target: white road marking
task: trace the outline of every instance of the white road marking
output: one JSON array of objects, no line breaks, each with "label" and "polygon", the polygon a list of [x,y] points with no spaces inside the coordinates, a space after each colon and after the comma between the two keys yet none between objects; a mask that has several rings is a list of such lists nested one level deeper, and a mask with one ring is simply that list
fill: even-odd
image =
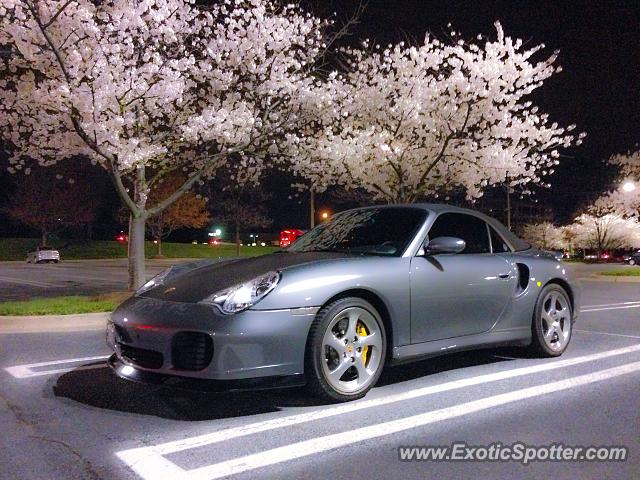
[{"label": "white road marking", "polygon": [[20,378],[20,379],[53,374],[64,373],[74,370],[85,370],[99,368],[103,368],[104,364],[74,367],[58,368],[32,371],[33,368],[74,363],[102,360],[109,358],[108,354],[107,356],[103,356],[87,357],[61,360],[13,366],[4,368],[5,372],[6,371],[16,378]]},{"label": "white road marking", "polygon": [[0,282],[13,283],[13,284],[24,285],[34,286],[46,288],[56,287],[60,285],[46,282],[42,282],[30,280],[12,278],[8,277],[0,276]]},{"label": "white road marking", "polygon": [[420,388],[369,400],[363,400],[305,413],[283,417],[221,430],[212,433],[152,446],[142,447],[117,452],[118,457],[137,473],[146,480],[173,479],[181,478],[174,472],[164,477],[166,460],[163,456],[169,454],[217,443],[240,437],[326,418],[439,393],[481,384],[513,378],[520,376],[542,372],[640,351],[640,344],[564,360],[546,362],[541,364],[472,377]]},{"label": "white road marking", "polygon": [[584,330],[580,330],[576,329],[575,331],[577,332],[595,334],[605,335],[610,336],[614,336],[628,338],[640,339],[640,336],[622,334],[606,332],[596,331]]},{"label": "white road marking", "polygon": [[635,305],[615,306],[610,307],[592,308],[588,309],[582,308],[580,309],[580,313],[584,313],[591,312],[609,310],[625,309],[636,308],[640,308],[640,304]]},{"label": "white road marking", "polygon": [[627,301],[625,302],[613,303],[609,304],[605,304],[587,305],[582,306],[582,308],[588,308],[603,307],[616,306],[625,305],[640,304],[640,301]]},{"label": "white road marking", "polygon": [[624,375],[640,372],[640,361],[620,366],[541,385],[517,390],[441,409],[355,429],[295,443],[249,455],[186,471],[179,478],[174,471],[167,477],[164,471],[156,471],[153,476],[145,475],[145,480],[174,479],[181,478],[191,480],[211,480],[226,477],[336,449],[417,428],[513,403],[612,379]]}]

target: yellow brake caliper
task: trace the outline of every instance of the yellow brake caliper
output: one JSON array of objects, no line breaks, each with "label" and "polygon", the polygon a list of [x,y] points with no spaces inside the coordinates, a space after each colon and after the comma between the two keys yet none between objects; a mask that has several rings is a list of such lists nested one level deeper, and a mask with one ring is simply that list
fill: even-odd
[{"label": "yellow brake caliper", "polygon": [[[360,337],[364,337],[368,335],[368,332],[364,323],[360,322],[358,322],[356,326],[356,329],[357,333]],[[363,363],[366,367],[367,363],[367,358],[368,354],[369,346],[363,347],[362,356]]]}]

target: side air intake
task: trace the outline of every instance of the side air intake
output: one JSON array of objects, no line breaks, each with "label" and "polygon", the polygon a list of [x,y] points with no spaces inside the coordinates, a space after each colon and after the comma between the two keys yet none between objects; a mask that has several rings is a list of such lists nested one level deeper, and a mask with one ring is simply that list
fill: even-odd
[{"label": "side air intake", "polygon": [[517,263],[518,275],[518,284],[520,292],[524,291],[527,287],[529,282],[530,276],[530,271],[527,265],[521,263]]}]

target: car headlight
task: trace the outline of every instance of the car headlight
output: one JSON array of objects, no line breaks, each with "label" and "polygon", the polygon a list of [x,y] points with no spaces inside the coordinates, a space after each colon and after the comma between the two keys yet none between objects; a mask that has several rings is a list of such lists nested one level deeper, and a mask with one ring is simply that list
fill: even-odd
[{"label": "car headlight", "polygon": [[256,304],[275,288],[280,278],[280,272],[272,271],[246,282],[215,293],[200,302],[217,306],[223,313],[229,314],[236,313],[247,309]]},{"label": "car headlight", "polygon": [[144,284],[137,290],[136,289],[135,295],[139,295],[157,286],[162,284],[163,282],[171,272],[173,267],[169,267],[155,276]]}]

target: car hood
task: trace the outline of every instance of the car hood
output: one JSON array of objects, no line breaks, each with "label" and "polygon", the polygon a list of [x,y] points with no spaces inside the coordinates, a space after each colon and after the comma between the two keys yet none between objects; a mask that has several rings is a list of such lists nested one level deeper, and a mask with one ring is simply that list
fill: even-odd
[{"label": "car hood", "polygon": [[174,276],[170,276],[159,285],[139,295],[142,296],[170,301],[195,303],[200,301],[214,293],[247,281],[270,271],[281,271],[300,265],[343,258],[349,256],[345,254],[328,252],[305,252],[301,253],[281,252],[263,256],[241,259],[231,259],[205,264],[194,264],[194,268]]}]

